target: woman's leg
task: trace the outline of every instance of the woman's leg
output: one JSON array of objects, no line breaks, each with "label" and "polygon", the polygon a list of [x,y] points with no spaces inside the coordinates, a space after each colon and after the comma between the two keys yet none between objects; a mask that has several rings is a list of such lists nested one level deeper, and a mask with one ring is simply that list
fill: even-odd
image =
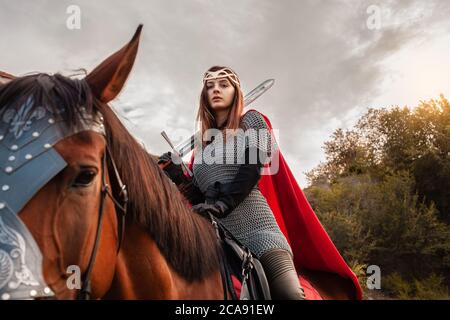
[{"label": "woman's leg", "polygon": [[289,252],[283,249],[273,249],[263,254],[260,260],[261,264],[262,264],[268,280],[272,299],[275,300],[301,300],[305,299],[304,291],[301,287],[297,273],[291,256]]}]

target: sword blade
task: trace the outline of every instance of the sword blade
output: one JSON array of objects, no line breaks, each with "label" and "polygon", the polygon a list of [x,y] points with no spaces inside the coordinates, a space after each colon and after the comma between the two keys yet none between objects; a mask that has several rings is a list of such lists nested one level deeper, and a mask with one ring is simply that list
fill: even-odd
[{"label": "sword blade", "polygon": [[274,79],[268,79],[259,85],[254,89],[244,96],[244,107],[246,107],[254,101],[264,93],[272,87],[275,81]]}]

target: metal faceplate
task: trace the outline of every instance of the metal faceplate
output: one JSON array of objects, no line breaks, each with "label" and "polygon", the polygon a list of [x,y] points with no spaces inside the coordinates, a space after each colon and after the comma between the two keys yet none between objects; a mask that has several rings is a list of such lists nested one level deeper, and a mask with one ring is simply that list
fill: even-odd
[{"label": "metal faceplate", "polygon": [[42,273],[42,255],[32,235],[17,215],[36,193],[67,165],[65,161],[53,147],[56,143],[65,138],[82,131],[90,130],[104,134],[104,129],[101,116],[91,117],[81,108],[84,120],[81,125],[70,130],[61,117],[64,110],[60,110],[55,114],[49,108],[38,106],[30,115],[33,105],[33,101],[31,97],[19,109],[7,108],[0,120],[0,300],[15,299],[31,299],[35,297],[52,296],[52,292],[45,284]]}]

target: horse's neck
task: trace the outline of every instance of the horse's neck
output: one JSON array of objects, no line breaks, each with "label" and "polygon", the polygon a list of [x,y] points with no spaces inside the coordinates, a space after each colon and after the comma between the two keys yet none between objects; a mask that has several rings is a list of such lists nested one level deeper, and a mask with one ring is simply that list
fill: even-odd
[{"label": "horse's neck", "polygon": [[115,268],[115,274],[111,288],[104,298],[117,299],[223,299],[223,293],[221,283],[220,272],[214,274],[210,277],[200,282],[189,283],[182,278],[173,270],[164,257],[155,242],[146,231],[141,227],[131,223],[127,225],[123,243],[117,261]]}]

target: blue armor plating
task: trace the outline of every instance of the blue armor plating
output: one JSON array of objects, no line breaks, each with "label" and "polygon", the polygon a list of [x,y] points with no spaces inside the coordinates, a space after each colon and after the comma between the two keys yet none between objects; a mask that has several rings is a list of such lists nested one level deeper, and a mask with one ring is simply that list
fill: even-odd
[{"label": "blue armor plating", "polygon": [[42,255],[33,237],[18,216],[19,212],[34,195],[59,172],[68,165],[53,147],[59,141],[67,137],[82,131],[91,130],[104,134],[104,128],[100,117],[94,119],[86,115],[83,126],[70,129],[64,124],[61,115],[64,109],[55,114],[43,106],[34,108],[34,112],[30,114],[33,106],[33,99],[29,98],[26,103],[16,110],[11,108],[4,111],[0,120],[0,300],[19,299],[47,296],[53,294],[45,284],[42,273]]}]

